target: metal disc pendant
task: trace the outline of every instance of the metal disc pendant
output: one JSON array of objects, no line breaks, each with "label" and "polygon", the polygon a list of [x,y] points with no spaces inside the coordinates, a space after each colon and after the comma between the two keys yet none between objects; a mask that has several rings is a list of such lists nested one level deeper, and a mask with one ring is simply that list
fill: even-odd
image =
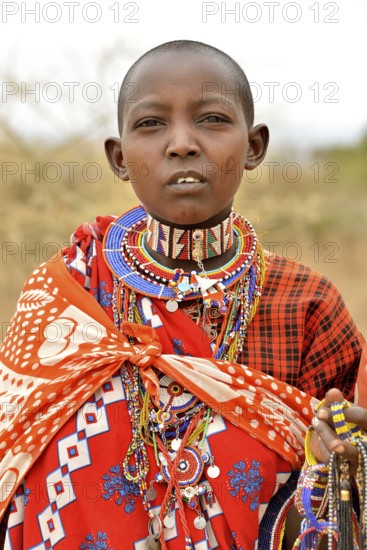
[{"label": "metal disc pendant", "polygon": [[156,490],[152,487],[151,487],[147,490],[146,495],[146,497],[148,501],[152,501],[156,499],[157,494]]},{"label": "metal disc pendant", "polygon": [[145,546],[147,550],[161,550],[161,546],[159,538],[160,537],[156,538],[156,535],[149,535],[146,540]]},{"label": "metal disc pendant", "polygon": [[212,465],[208,467],[207,471],[207,475],[211,478],[213,479],[218,477],[220,475],[220,471],[219,467],[215,465]]},{"label": "metal disc pendant", "polygon": [[166,308],[168,312],[175,312],[178,308],[178,302],[175,300],[168,300],[166,303]]},{"label": "metal disc pendant", "polygon": [[173,528],[175,525],[175,519],[173,515],[166,515],[164,518],[163,522],[165,527],[168,529]]},{"label": "metal disc pendant", "polygon": [[200,530],[205,528],[206,526],[206,521],[204,517],[203,516],[199,516],[194,519],[194,525],[196,529]]},{"label": "metal disc pendant", "polygon": [[181,439],[177,438],[176,438],[171,441],[171,447],[173,451],[178,451],[181,445]]}]

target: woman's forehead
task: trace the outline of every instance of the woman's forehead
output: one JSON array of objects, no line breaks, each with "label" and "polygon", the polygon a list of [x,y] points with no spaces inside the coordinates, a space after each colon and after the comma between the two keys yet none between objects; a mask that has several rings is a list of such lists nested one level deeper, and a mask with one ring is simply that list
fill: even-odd
[{"label": "woman's forehead", "polygon": [[158,109],[175,105],[179,108],[180,104],[191,105],[194,109],[202,104],[222,103],[233,110],[242,109],[241,102],[240,83],[236,81],[235,76],[221,60],[210,60],[204,55],[192,55],[188,56],[178,55],[165,55],[145,61],[132,76],[132,80],[125,84],[132,92],[124,103],[124,114],[140,111],[140,107]]},{"label": "woman's forehead", "polygon": [[194,88],[198,84],[205,88],[210,88],[210,83],[219,83],[221,89],[235,84],[235,78],[233,73],[223,61],[217,58],[211,58],[204,54],[171,53],[167,52],[154,58],[144,60],[138,68],[134,71],[130,84],[133,83],[140,93],[152,93],[153,90],[157,92],[162,91],[166,88],[177,85],[190,85]]},{"label": "woman's forehead", "polygon": [[120,118],[121,129],[123,126],[122,121],[132,116],[139,115],[145,104],[148,109],[153,108],[168,110],[195,109],[201,104],[218,103],[231,114],[245,118],[243,100],[246,95],[243,90],[244,83],[240,80],[240,76],[221,58],[215,56],[211,57],[203,53],[172,52],[165,52],[157,56],[144,59],[132,73],[128,82],[125,81],[123,91],[124,99],[120,113]]}]

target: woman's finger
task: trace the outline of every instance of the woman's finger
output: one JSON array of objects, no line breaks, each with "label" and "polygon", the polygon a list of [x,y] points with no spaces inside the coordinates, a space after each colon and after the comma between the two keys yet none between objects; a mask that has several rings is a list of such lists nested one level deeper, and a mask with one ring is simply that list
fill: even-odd
[{"label": "woman's finger", "polygon": [[313,455],[314,455],[318,462],[323,463],[328,463],[330,459],[330,453],[323,442],[321,438],[316,431],[313,431],[311,436],[310,443],[310,449]]},{"label": "woman's finger", "polygon": [[339,456],[346,459],[356,468],[358,464],[358,451],[354,446],[338,438],[334,430],[325,422],[320,420],[315,424],[313,421],[315,431],[320,438],[320,442],[318,444],[319,451],[322,457],[315,455],[317,459],[322,458],[323,463],[328,461],[330,457],[331,452],[335,451]]},{"label": "woman's finger", "polygon": [[328,390],[325,395],[325,406],[329,406],[329,408],[331,404],[335,402],[342,402],[344,401],[344,397],[342,393],[339,389],[335,388],[331,388],[333,389]]},{"label": "woman's finger", "polygon": [[344,408],[344,414],[346,421],[353,423],[357,425],[362,429],[367,430],[367,409],[361,407],[355,406],[351,406],[353,407],[348,407]]},{"label": "woman's finger", "polygon": [[[345,400],[341,391],[335,388],[334,388],[326,392],[324,404],[316,413],[317,418],[328,423],[331,428],[333,428],[333,422],[331,410],[331,405],[336,402],[340,403]],[[367,409],[353,405],[350,407],[345,407],[343,411],[346,421],[353,423],[365,430],[367,430]]]},{"label": "woman's finger", "polygon": [[321,420],[328,422],[330,426],[333,426],[331,408],[332,403],[339,402],[343,402],[344,398],[342,392],[336,388],[333,388],[326,393],[323,405],[317,410],[316,416]]}]

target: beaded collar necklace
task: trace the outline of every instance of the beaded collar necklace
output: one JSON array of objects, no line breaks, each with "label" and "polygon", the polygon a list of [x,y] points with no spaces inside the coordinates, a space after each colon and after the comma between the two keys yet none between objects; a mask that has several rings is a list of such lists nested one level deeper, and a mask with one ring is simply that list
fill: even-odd
[{"label": "beaded collar necklace", "polygon": [[200,276],[194,271],[185,274],[181,269],[173,270],[159,264],[150,256],[145,247],[145,240],[147,229],[146,211],[140,206],[125,213],[111,224],[106,233],[103,243],[103,252],[105,260],[111,271],[120,283],[136,292],[148,296],[165,300],[168,311],[175,311],[181,301],[202,297],[206,305],[217,305],[225,312],[227,307],[226,300],[227,289],[237,283],[250,268],[255,269],[261,249],[252,225],[246,220],[235,213],[231,215],[234,236],[236,240],[236,253],[225,265],[218,269],[205,272],[202,265],[200,253],[197,259],[198,265],[202,272]]},{"label": "beaded collar necklace", "polygon": [[231,248],[233,244],[233,221],[234,213],[232,210],[230,215],[219,224],[213,227],[204,229],[183,229],[167,226],[147,214],[147,225],[146,242],[152,250],[167,257],[179,260],[197,260],[199,255],[201,260],[205,260],[216,256],[220,256]]}]

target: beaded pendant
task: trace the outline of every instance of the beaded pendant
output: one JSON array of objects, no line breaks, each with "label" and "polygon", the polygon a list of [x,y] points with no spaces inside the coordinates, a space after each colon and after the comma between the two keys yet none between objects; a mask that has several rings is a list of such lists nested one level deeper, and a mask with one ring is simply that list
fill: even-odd
[{"label": "beaded pendant", "polygon": [[[165,409],[169,408],[170,412],[177,414],[185,412],[192,407],[198,402],[197,398],[182,386],[168,376],[166,374],[160,378],[160,393],[159,398],[160,406]],[[169,414],[168,411],[164,414]]]},{"label": "beaded pendant", "polygon": [[[200,452],[194,446],[186,446],[183,451],[180,459],[177,465],[177,469],[175,473],[180,487],[183,488],[196,485],[202,476],[204,469],[204,461]],[[171,479],[168,464],[162,464],[161,473],[163,480],[169,483]],[[156,481],[163,481],[161,478]]]}]

